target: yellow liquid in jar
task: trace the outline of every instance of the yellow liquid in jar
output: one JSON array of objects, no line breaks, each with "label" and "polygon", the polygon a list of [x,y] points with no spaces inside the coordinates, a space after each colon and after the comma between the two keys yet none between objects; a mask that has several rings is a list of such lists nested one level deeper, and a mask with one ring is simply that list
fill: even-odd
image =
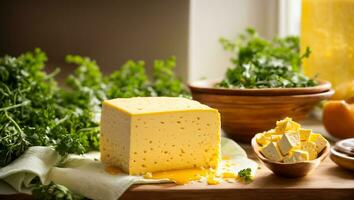
[{"label": "yellow liquid in jar", "polygon": [[301,51],[304,52],[307,46],[311,48],[312,52],[309,59],[304,59],[304,73],[311,78],[317,74],[319,79],[327,80],[331,82],[334,87],[341,83],[354,80],[354,0],[302,0],[301,38]]}]

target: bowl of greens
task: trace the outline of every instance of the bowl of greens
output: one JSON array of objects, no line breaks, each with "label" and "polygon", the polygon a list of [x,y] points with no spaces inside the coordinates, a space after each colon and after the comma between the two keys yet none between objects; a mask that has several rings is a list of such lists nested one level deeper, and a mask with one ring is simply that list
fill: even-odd
[{"label": "bowl of greens", "polygon": [[231,51],[234,55],[231,60],[233,67],[229,68],[222,79],[216,80],[205,80],[195,81],[189,84],[193,98],[201,102],[217,109],[221,112],[222,127],[224,132],[230,137],[240,141],[249,142],[255,134],[271,128],[274,122],[288,116],[296,120],[300,120],[306,117],[309,112],[321,101],[330,98],[333,94],[331,88],[331,84],[327,81],[319,80],[315,77],[308,77],[303,74],[301,68],[303,59],[309,57],[311,53],[310,48],[306,48],[304,53],[300,54],[299,38],[292,36],[281,38],[275,38],[269,41],[261,37],[252,29],[247,29],[245,34],[240,34],[234,42],[223,38],[220,41],[226,51]]}]

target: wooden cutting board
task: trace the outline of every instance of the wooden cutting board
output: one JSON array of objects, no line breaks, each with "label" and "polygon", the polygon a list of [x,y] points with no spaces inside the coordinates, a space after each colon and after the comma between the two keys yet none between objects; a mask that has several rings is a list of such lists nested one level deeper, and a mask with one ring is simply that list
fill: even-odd
[{"label": "wooden cutting board", "polygon": [[164,199],[168,200],[173,199],[191,199],[195,200],[200,199],[206,200],[211,199],[235,199],[239,200],[266,199],[273,199],[271,200],[282,199],[297,200],[301,197],[301,200],[312,199],[354,199],[354,172],[348,171],[339,167],[328,158],[321,163],[321,164],[315,171],[306,177],[293,179],[294,178],[284,178],[276,176],[264,166],[260,165],[260,168],[254,181],[248,184],[238,183],[227,183],[211,186],[199,184],[181,186],[177,186],[173,184],[143,185],[139,185],[133,186],[125,193],[121,199]]}]

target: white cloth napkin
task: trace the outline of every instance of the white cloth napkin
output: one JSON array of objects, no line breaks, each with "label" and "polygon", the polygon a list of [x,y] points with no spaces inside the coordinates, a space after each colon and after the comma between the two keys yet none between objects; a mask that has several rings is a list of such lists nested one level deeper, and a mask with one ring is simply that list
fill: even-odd
[{"label": "white cloth napkin", "polygon": [[[30,148],[20,157],[5,167],[0,168],[0,194],[12,194],[17,192],[30,194],[33,187],[30,183],[37,175],[45,185],[51,181],[63,185],[72,191],[91,199],[95,199],[116,200],[133,184],[158,183],[165,182],[168,180],[159,180],[145,179],[140,176],[131,176],[127,174],[122,174],[112,175],[105,172],[105,166],[99,160],[100,152],[93,152],[82,155],[70,155],[63,165],[56,166],[61,158],[52,148],[35,146]],[[222,156],[228,156],[233,162],[237,163],[234,170],[237,172],[242,169],[251,168],[254,177],[258,166],[257,163],[247,158],[247,154],[239,145],[230,139],[222,138],[221,144]]]}]

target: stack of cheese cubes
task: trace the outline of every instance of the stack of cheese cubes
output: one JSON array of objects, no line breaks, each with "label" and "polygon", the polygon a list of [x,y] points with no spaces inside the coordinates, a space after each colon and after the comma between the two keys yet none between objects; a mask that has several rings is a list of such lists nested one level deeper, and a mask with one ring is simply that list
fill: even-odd
[{"label": "stack of cheese cubes", "polygon": [[270,130],[256,135],[256,141],[261,147],[260,152],[268,159],[275,162],[292,163],[316,159],[319,153],[325,148],[327,144],[327,140],[320,134],[314,133],[308,129],[302,129],[300,125],[292,120],[291,118],[286,118],[283,120],[276,122],[276,127]]}]

